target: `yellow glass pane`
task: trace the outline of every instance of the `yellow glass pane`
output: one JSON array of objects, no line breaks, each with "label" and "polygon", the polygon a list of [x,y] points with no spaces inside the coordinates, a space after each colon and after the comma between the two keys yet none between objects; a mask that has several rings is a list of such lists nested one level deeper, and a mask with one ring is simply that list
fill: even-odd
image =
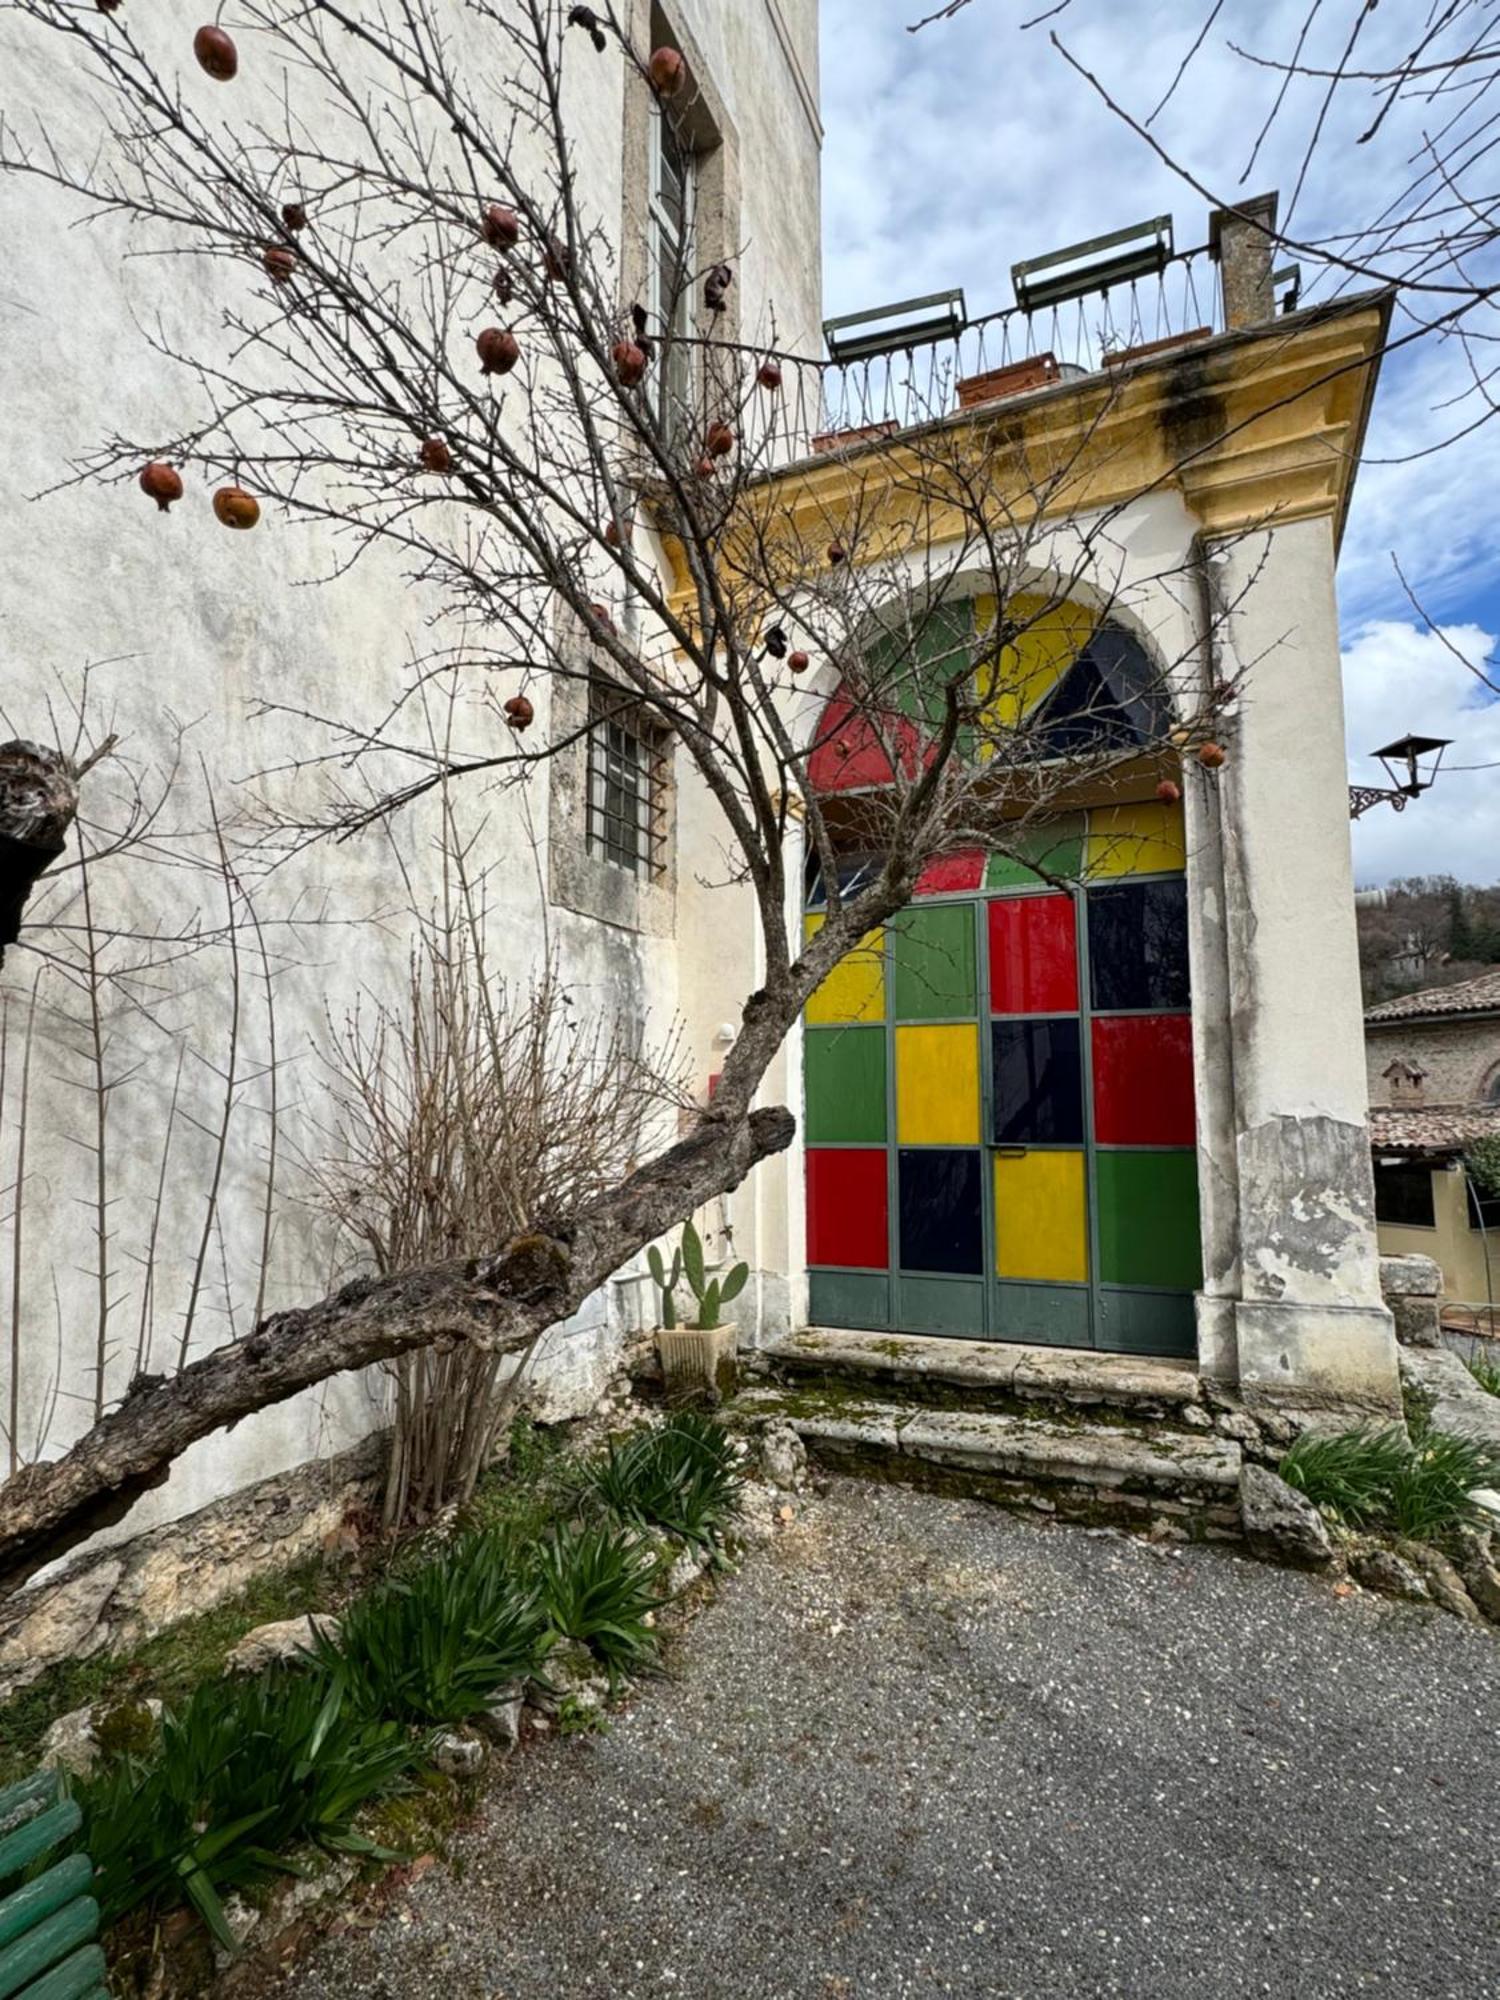
[{"label": "yellow glass pane", "polygon": [[980,1088],[978,1032],[974,1025],[899,1026],[896,1031],[896,1080],[898,1144],[977,1145],[980,1134]]},{"label": "yellow glass pane", "polygon": [[[1039,595],[1020,595],[1009,601],[1009,617],[1026,626],[1017,639],[979,667],[977,683],[982,725],[1002,729],[1016,728],[1057,683],[1096,630],[1094,614],[1071,602],[1054,603]],[[985,634],[994,628],[994,599],[981,599],[975,605],[982,652]]]},{"label": "yellow glass pane", "polygon": [[994,1160],[996,1266],[999,1277],[1036,1281],[1083,1281],[1087,1278],[1084,1161],[1082,1152],[1035,1151],[1016,1157],[997,1154]]},{"label": "yellow glass pane", "polygon": [[[806,1022],[815,1025],[840,1025],[852,1022],[882,1022],[885,1013],[884,932],[878,929],[870,933],[834,968],[810,998],[805,1011]],[[809,915],[804,918],[804,939],[811,939],[824,922],[823,915]]]},{"label": "yellow glass pane", "polygon": [[1153,872],[1181,871],[1185,865],[1185,839],[1182,806],[1148,802],[1092,810],[1089,815],[1086,874],[1091,878]]}]

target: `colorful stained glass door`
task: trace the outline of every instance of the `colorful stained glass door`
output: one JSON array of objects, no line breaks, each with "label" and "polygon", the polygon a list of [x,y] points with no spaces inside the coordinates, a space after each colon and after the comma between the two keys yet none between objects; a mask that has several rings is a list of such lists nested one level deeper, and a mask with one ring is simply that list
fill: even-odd
[{"label": "colorful stained glass door", "polygon": [[914,904],[846,960],[809,1005],[805,1041],[808,1241],[813,1323],[1170,1354],[1194,1351],[1193,1294],[1200,1282],[1185,895],[1179,820],[1144,805],[1093,814],[1072,833],[1054,836],[1048,872],[1080,877],[1078,889],[1058,889],[1010,857],[952,856],[927,873]]}]

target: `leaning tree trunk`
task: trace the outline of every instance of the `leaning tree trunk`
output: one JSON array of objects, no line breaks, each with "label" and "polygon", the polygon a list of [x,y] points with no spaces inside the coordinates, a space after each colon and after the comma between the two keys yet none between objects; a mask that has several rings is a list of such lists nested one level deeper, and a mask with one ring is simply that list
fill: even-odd
[{"label": "leaning tree trunk", "polygon": [[467,1342],[499,1354],[523,1349],[539,1332],[569,1316],[598,1285],[649,1242],[712,1196],[735,1188],[756,1163],[790,1144],[795,1122],[783,1107],[730,1116],[710,1108],[692,1133],[578,1214],[516,1238],[491,1259],[452,1261],[379,1280],[359,1280],[315,1305],[271,1315],[242,1340],[224,1345],[171,1377],[139,1378],[123,1402],[57,1460],[24,1467],[0,1488],[0,1596],[16,1590],[44,1565],[123,1516],[142,1493],[164,1482],[176,1457],[199,1439],[337,1374],[441,1342]]},{"label": "leaning tree trunk", "polygon": [[23,912],[37,878],[62,852],[78,806],[78,775],[70,759],[61,752],[19,739],[0,743],[0,966],[7,948],[18,939]]}]

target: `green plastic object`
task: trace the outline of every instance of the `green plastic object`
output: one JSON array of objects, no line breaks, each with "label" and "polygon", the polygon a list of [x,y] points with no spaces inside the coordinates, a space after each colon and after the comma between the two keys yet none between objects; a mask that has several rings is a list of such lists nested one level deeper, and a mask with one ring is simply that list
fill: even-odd
[{"label": "green plastic object", "polygon": [[[85,1853],[66,1853],[44,1867],[47,1858],[73,1841],[83,1822],[78,1803],[65,1795],[56,1772],[42,1772],[0,1793],[0,1888],[15,1883],[0,1900],[0,2000],[107,2000],[105,1957],[97,1942],[100,1908],[90,1893],[93,1868]],[[14,1879],[36,1869],[29,1880]]]},{"label": "green plastic object", "polygon": [[6,1946],[78,1896],[87,1894],[91,1885],[93,1870],[87,1854],[72,1854],[0,1901],[0,1947]]},{"label": "green plastic object", "polygon": [[106,1966],[103,1950],[96,1944],[90,1944],[74,1954],[20,1994],[19,2000],[110,2000],[104,1981]]}]

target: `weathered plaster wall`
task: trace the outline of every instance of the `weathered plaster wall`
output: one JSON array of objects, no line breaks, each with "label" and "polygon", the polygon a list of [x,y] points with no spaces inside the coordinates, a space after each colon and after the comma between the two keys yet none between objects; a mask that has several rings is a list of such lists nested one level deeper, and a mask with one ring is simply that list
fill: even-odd
[{"label": "weathered plaster wall", "polygon": [[[1367,1023],[1365,1028],[1367,1084],[1371,1106],[1386,1106],[1394,1103],[1448,1105],[1483,1102],[1500,1075],[1500,1017],[1490,1016],[1467,1020]],[[1394,1098],[1385,1070],[1396,1059],[1412,1063],[1426,1071],[1420,1097],[1407,1093]]]},{"label": "weathered plaster wall", "polygon": [[[187,354],[222,352],[225,311],[248,308],[262,277],[254,268],[129,258],[112,225],[77,228],[79,205],[35,181],[0,180],[8,278],[0,291],[0,367],[7,385],[9,446],[0,476],[0,639],[6,731],[52,739],[47,710],[96,661],[100,719],[142,769],[167,757],[172,711],[193,725],[153,858],[98,866],[91,881],[97,916],[137,932],[217,921],[214,880],[178,864],[208,851],[209,797],[239,844],[254,773],[279,772],[256,789],[304,805],[322,774],[282,768],[324,747],[307,723],[254,711],[259,700],[367,719],[384,711],[423,643],[432,603],[377,549],[349,575],[324,582],[336,554],[326,537],[268,509],[254,534],[226,534],[197,490],[163,517],[131,486],[81,488],[30,501],[107,434],[170,435],[202,407],[185,372],[146,346],[155,316]],[[273,968],[284,1132],[267,1309],[321,1294],[340,1270],[340,1252],[295,1194],[297,1155],[320,1145],[318,1037],[361,993],[398,990],[409,944],[404,867],[422,901],[436,888],[433,814],[418,808],[387,829],[304,852],[252,882]],[[722,884],[711,814],[698,801],[681,828],[679,875],[695,882],[660,922],[602,921],[549,897],[549,840],[584,841],[578,814],[550,826],[545,773],[525,789],[478,793],[461,808],[484,824],[492,931],[506,975],[524,983],[549,945],[559,954],[580,1016],[611,1015],[665,1036],[684,1007],[695,1074],[706,1083],[716,1024],[735,1015],[754,978],[751,958],[723,943],[745,932],[736,890],[696,886],[696,873]],[[230,1008],[227,953],[216,945],[164,973],[151,1015],[112,1005],[106,1024],[122,1081],[111,1104],[109,1399],[119,1396],[135,1365],[145,1246],[179,1049],[186,1054],[158,1242],[149,1364],[173,1367],[205,1206]],[[88,1228],[89,1159],[73,1143],[80,1129],[79,996],[43,973],[29,1120],[21,1390],[21,1448],[55,1451],[87,1425],[97,1311]],[[773,301],[782,334],[811,340],[819,322],[818,145],[769,10],[684,3],[737,132],[743,175],[737,291],[747,332],[767,326]],[[343,1380],[196,1446],[127,1524],[132,1531],[200,1507],[232,1488],[352,1443],[380,1419],[380,1383]],[[245,1328],[255,1293],[266,1186],[267,1036],[263,994],[247,973],[241,1061],[247,1080],[232,1129],[193,1353]],[[0,23],[8,117],[83,155],[97,145],[101,112],[63,42],[6,13]],[[625,71],[614,53],[596,60],[578,36],[565,91],[581,204],[620,237]],[[586,1407],[650,1299],[626,1276],[553,1336],[541,1366],[554,1407]],[[178,69],[194,106],[245,121],[265,111],[281,82],[253,42],[228,90],[198,72],[177,10],[145,11],[131,28]],[[816,86],[814,0],[779,1],[802,72]],[[17,949],[0,975],[13,1037],[38,961]],[[0,1113],[0,1185],[16,1171],[15,1092]],[[494,725],[485,711],[460,709],[459,745],[487,746]],[[454,34],[495,36],[454,0]],[[9,1271],[13,1232],[0,1219],[0,1263]],[[59,914],[69,883],[48,892]]]}]

